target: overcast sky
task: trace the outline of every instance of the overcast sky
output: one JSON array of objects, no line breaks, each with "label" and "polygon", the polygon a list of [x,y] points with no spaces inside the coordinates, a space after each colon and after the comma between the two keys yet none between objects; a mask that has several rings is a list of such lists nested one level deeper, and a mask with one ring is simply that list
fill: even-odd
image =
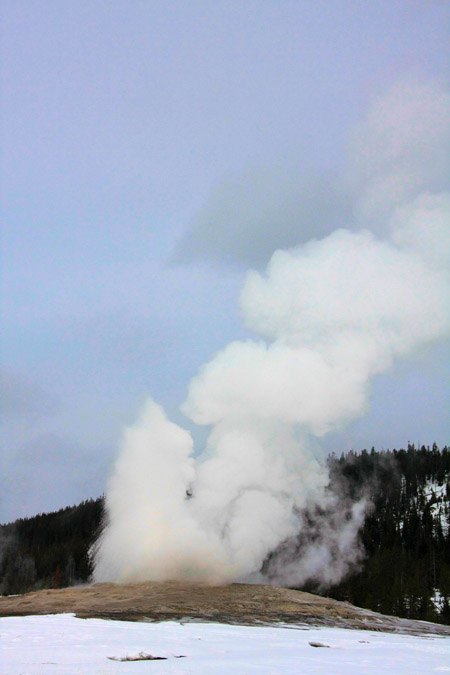
[{"label": "overcast sky", "polygon": [[[3,171],[2,338],[3,411],[0,521],[64,506],[101,493],[116,454],[122,427],[133,422],[149,393],[178,421],[190,427],[179,411],[190,379],[210,356],[228,342],[249,335],[240,320],[238,298],[247,268],[263,269],[274,250],[324,236],[337,227],[349,225],[350,207],[338,181],[351,132],[364,119],[372,100],[401,78],[433,79],[449,87],[450,3],[436,0],[341,0],[87,1],[5,0],[3,4],[2,108]],[[449,443],[448,346],[441,344],[404,361],[374,381],[369,413],[339,433],[323,438],[324,451],[405,446],[409,441]]]}]

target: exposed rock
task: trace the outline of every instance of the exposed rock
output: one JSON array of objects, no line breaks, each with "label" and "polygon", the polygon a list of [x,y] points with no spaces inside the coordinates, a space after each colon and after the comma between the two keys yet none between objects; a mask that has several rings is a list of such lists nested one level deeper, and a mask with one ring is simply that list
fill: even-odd
[{"label": "exposed rock", "polygon": [[135,661],[164,660],[167,660],[168,657],[158,656],[154,656],[150,654],[144,652],[140,652],[137,654],[133,654],[120,657],[111,656],[113,657],[106,657],[110,660],[118,661],[122,662]]}]

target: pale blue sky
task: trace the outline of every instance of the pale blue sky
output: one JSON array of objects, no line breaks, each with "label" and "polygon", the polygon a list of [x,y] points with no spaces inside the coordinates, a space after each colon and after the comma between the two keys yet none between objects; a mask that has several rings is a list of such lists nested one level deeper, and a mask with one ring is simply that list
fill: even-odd
[{"label": "pale blue sky", "polygon": [[[3,415],[3,490],[0,520],[61,506],[101,493],[124,424],[132,423],[149,392],[179,421],[187,383],[204,361],[230,340],[247,335],[240,322],[237,298],[246,268],[264,264],[273,249],[321,235],[346,222],[346,205],[333,196],[328,178],[341,161],[350,128],[361,120],[372,97],[406,74],[449,80],[450,3],[446,2],[341,0],[87,1],[4,0],[3,7],[2,103],[2,145],[3,149],[2,362],[8,396]],[[448,351],[441,347],[399,366],[375,382],[371,412],[340,435],[325,440],[326,449],[341,450],[371,446],[397,447],[411,441],[448,443]],[[267,185],[267,203],[240,205],[239,185],[246,181]],[[233,204],[230,229],[209,220],[225,207],[221,195],[228,190]],[[303,190],[293,196],[292,185],[303,185]]]}]

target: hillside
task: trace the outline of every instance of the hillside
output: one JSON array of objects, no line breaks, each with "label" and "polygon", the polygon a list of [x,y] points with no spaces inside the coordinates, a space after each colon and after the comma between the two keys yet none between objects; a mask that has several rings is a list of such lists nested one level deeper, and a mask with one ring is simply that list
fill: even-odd
[{"label": "hillside", "polygon": [[[301,590],[311,591],[385,614],[450,624],[450,450],[446,447],[440,450],[437,446],[416,448],[411,444],[406,450],[380,451],[371,450],[329,457],[330,489],[341,494],[343,499],[355,499],[365,495],[371,505],[360,533],[366,556],[359,567],[337,586],[324,588],[311,579]],[[104,501],[100,498],[52,513],[39,515],[0,526],[0,593],[7,595],[49,588],[56,589],[87,582],[91,573],[88,549],[100,527]],[[301,552],[301,533],[298,546]]]},{"label": "hillside", "polygon": [[352,497],[366,493],[373,506],[367,515],[360,535],[366,556],[359,570],[347,577],[341,584],[326,590],[332,597],[349,600],[355,604],[385,613],[450,624],[450,450],[445,446],[441,451],[435,446],[417,449],[412,444],[407,450],[352,453],[330,460],[332,482],[343,478],[346,492]]}]

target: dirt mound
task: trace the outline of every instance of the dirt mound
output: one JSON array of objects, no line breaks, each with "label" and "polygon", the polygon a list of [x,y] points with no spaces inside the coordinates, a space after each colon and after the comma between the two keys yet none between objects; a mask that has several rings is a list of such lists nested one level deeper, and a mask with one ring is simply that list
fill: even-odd
[{"label": "dirt mound", "polygon": [[100,618],[138,621],[191,620],[253,625],[283,623],[300,625],[307,624],[398,632],[414,634],[437,633],[450,636],[450,627],[386,616],[355,607],[349,604],[303,592],[263,585],[232,584],[225,586],[212,586],[171,582],[149,582],[140,584],[124,585],[106,583],[58,590],[43,590],[18,596],[0,597],[0,616],[39,614],[74,613],[81,618]]}]

